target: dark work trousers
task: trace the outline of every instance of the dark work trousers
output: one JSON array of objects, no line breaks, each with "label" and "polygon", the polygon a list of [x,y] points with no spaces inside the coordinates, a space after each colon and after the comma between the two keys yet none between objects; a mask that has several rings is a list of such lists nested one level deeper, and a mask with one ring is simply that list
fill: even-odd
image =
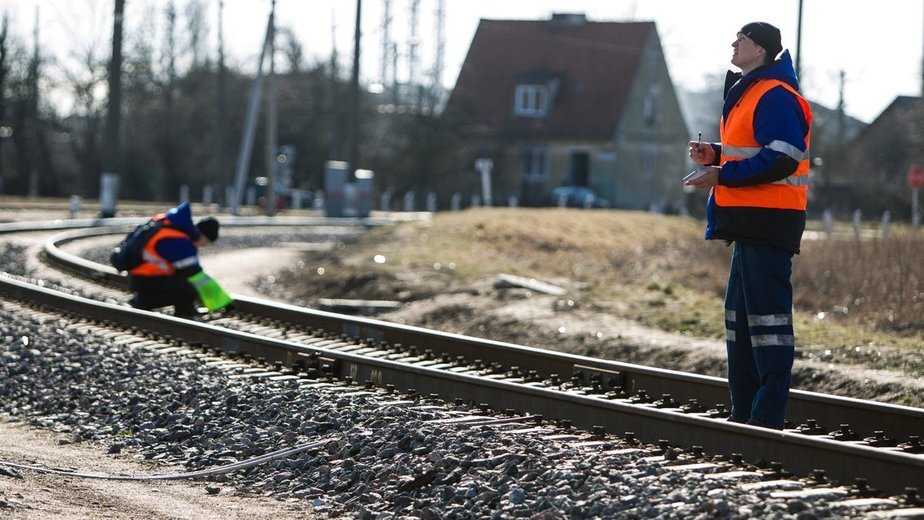
[{"label": "dark work trousers", "polygon": [[730,420],[779,429],[783,428],[790,385],[795,343],[792,316],[792,253],[777,247],[736,242],[731,262],[725,301],[725,315],[729,389],[732,403]]},{"label": "dark work trousers", "polygon": [[193,286],[183,277],[177,275],[148,277],[142,276],[129,276],[129,289],[136,294],[129,302],[132,307],[147,310],[155,309],[173,305],[175,316],[193,316],[197,314],[196,308],[197,292]]}]

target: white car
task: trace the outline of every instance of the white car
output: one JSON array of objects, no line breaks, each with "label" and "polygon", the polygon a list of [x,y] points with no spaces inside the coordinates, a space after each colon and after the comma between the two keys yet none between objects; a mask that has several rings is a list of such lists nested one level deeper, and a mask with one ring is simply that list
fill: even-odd
[{"label": "white car", "polygon": [[553,189],[550,196],[551,204],[556,206],[563,207],[598,208],[609,208],[609,202],[605,199],[598,197],[590,188],[581,186],[561,186]]}]

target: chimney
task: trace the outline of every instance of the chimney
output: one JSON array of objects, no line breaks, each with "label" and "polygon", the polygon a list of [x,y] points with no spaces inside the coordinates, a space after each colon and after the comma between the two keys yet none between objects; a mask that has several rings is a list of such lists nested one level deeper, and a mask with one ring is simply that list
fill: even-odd
[{"label": "chimney", "polygon": [[587,23],[587,19],[585,13],[553,13],[550,20],[550,24],[557,27],[578,27]]}]

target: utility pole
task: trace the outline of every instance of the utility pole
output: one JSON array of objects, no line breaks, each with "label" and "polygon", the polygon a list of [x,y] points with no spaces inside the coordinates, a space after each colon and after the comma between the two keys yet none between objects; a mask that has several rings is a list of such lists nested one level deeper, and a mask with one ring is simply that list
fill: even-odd
[{"label": "utility pole", "polygon": [[834,149],[835,153],[834,157],[827,158],[824,165],[824,184],[826,189],[831,188],[831,165],[844,164],[844,160],[843,156],[844,152],[845,130],[846,119],[845,108],[845,70],[839,71],[839,98],[837,108],[837,130],[835,136],[835,145]]},{"label": "utility pole", "polygon": [[4,13],[0,19],[0,193],[4,192],[3,181],[3,153],[2,151],[5,140],[10,136],[11,131],[9,127],[5,126],[6,118],[6,100],[3,94],[5,90],[7,82],[7,65],[6,61],[8,57],[9,13]]},{"label": "utility pole", "polygon": [[267,25],[266,35],[258,61],[255,80],[254,80],[249,98],[244,131],[242,135],[237,161],[235,177],[235,184],[232,196],[231,214],[238,217],[239,207],[244,196],[246,176],[250,163],[256,126],[256,121],[259,114],[259,109],[264,79],[263,72],[263,62],[269,51],[271,31],[274,26],[273,13],[271,13]]},{"label": "utility pole", "polygon": [[278,148],[277,123],[277,105],[276,84],[274,74],[275,36],[274,16],[275,10],[275,0],[272,0],[269,30],[267,39],[268,47],[269,71],[267,77],[267,109],[265,158],[267,183],[266,188],[266,202],[265,215],[274,217],[276,209],[276,195],[275,191]]},{"label": "utility pole", "polygon": [[436,19],[436,49],[434,63],[432,73],[432,82],[428,101],[429,105],[428,107],[432,112],[436,107],[441,97],[442,89],[442,84],[441,84],[444,66],[445,46],[445,0],[437,0]]},{"label": "utility pole", "polygon": [[27,135],[31,138],[27,139],[29,143],[28,160],[29,176],[27,194],[29,198],[38,198],[38,190],[39,178],[38,169],[40,138],[39,124],[40,120],[38,109],[39,103],[39,91],[38,87],[40,67],[39,36],[39,8],[36,7],[35,16],[33,56],[29,66],[29,95],[28,114],[26,118],[28,126]]},{"label": "utility pole", "polygon": [[335,13],[332,9],[331,17],[332,21],[331,29],[332,47],[330,62],[330,99],[331,103],[330,112],[330,126],[329,139],[328,160],[342,160],[341,154],[340,137],[340,107],[339,84],[338,58],[336,40],[336,18]]},{"label": "utility pole", "polygon": [[[226,74],[224,58],[223,15],[224,0],[219,0],[218,17],[218,119],[217,137],[218,167],[217,177],[212,181],[220,184],[230,180],[227,175],[227,152],[226,147],[227,125],[228,121],[227,114],[227,97]],[[230,206],[229,201],[226,201],[226,206]]]},{"label": "utility pole", "polygon": [[380,48],[381,55],[379,80],[383,86],[388,85],[388,70],[390,63],[389,54],[392,43],[391,36],[392,10],[392,0],[384,0],[383,4],[382,27],[381,50]]},{"label": "utility pole", "polygon": [[[356,0],[356,13],[354,35],[353,67],[352,74],[350,94],[350,99],[349,140],[349,167],[350,171],[354,171],[358,168],[359,152],[358,146],[359,134],[359,78],[360,56],[361,28],[361,10],[362,0]],[[351,174],[348,178],[352,178]]]},{"label": "utility pole", "polygon": [[108,70],[108,84],[109,88],[105,134],[107,139],[103,142],[102,171],[100,182],[100,216],[104,218],[115,217],[119,182],[120,132],[121,81],[123,16],[125,0],[115,0],[112,45],[112,55]]},{"label": "utility pole", "polygon": [[798,7],[797,36],[795,70],[797,78],[801,79],[801,54],[802,26],[803,4],[803,0],[799,0]]},{"label": "utility pole", "polygon": [[177,54],[176,37],[176,26],[177,16],[175,0],[170,0],[166,9],[167,23],[167,33],[166,37],[167,47],[167,78],[165,87],[163,91],[163,122],[161,132],[161,138],[163,142],[161,153],[164,169],[164,173],[159,192],[160,197],[172,197],[177,187],[183,184],[182,180],[178,176],[176,144],[174,125],[174,97],[176,82],[176,58]]},{"label": "utility pole", "polygon": [[419,56],[418,58],[419,38],[418,34],[419,18],[418,16],[420,0],[410,0],[410,7],[408,48],[408,84],[410,99],[413,103],[414,108],[419,108],[421,104],[420,88],[419,83],[418,76]]}]

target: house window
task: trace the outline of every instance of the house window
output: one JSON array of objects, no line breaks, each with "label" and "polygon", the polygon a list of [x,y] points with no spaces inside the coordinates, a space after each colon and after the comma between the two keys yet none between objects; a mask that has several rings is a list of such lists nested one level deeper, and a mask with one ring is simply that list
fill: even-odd
[{"label": "house window", "polygon": [[548,114],[549,104],[549,88],[545,85],[528,85],[524,84],[516,86],[514,105],[514,114],[518,116],[527,117],[543,117]]},{"label": "house window", "polygon": [[545,197],[549,170],[549,159],[547,147],[527,147],[522,150],[521,159],[521,171],[520,194],[522,203],[527,206],[535,206],[542,205]]},{"label": "house window", "polygon": [[523,150],[521,162],[521,175],[525,181],[545,181],[548,174],[548,151],[546,147],[528,147]]}]

